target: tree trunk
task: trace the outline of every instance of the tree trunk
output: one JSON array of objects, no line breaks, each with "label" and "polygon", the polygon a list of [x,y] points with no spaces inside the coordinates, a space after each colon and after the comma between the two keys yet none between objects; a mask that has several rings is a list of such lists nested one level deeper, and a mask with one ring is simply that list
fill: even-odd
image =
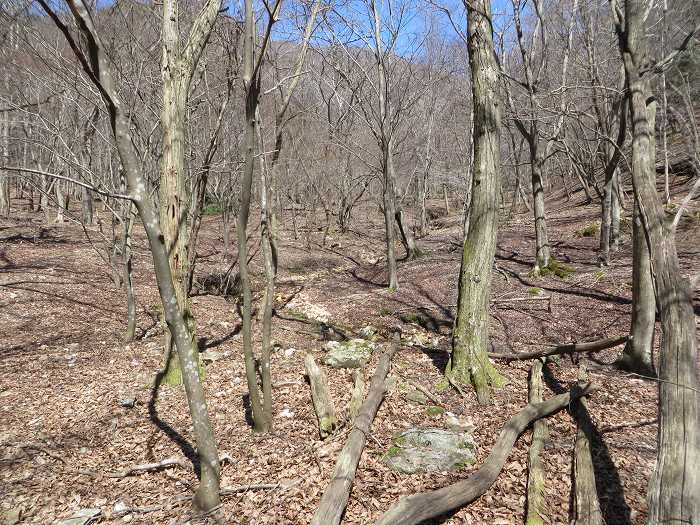
[{"label": "tree trunk", "polygon": [[624,350],[616,363],[620,368],[647,376],[655,376],[654,365],[652,359],[652,350],[654,339],[656,308],[655,298],[648,245],[644,233],[637,205],[635,203],[633,219],[633,258],[632,281],[633,292],[632,297],[632,315],[630,333],[631,338],[627,342]]},{"label": "tree trunk", "polygon": [[610,243],[610,249],[613,251],[618,251],[620,242],[620,218],[621,212],[619,188],[619,169],[616,169],[613,178],[613,188],[611,203],[611,212]]},{"label": "tree trunk", "polygon": [[645,3],[639,0],[625,0],[624,21],[616,3],[612,4],[621,53],[625,67],[626,83],[631,97],[632,129],[632,179],[640,216],[649,248],[656,295],[660,315],[662,334],[659,370],[659,441],[656,467],[651,479],[648,497],[649,514],[647,523],[651,525],[673,523],[700,523],[700,439],[698,409],[697,339],[691,291],[688,280],[681,276],[674,235],[665,220],[665,211],[657,192],[653,142],[654,128],[650,124],[648,112],[655,103],[649,88],[649,80],[640,72],[648,63],[646,50]]},{"label": "tree trunk", "polygon": [[[174,280],[170,267],[168,253],[158,219],[146,187],[147,180],[139,169],[138,155],[131,138],[131,125],[122,107],[114,85],[110,65],[94,26],[92,17],[82,0],[67,0],[70,5],[72,14],[89,50],[88,59],[80,62],[101,93],[110,118],[111,127],[116,143],[129,193],[139,213],[147,235],[152,255],[157,283],[166,322],[175,342],[184,375],[184,382],[201,469],[200,483],[193,499],[194,509],[201,511],[211,511],[219,505],[219,460],[214,436],[208,413],[204,391],[197,372],[197,352],[184,315],[178,304]],[[58,16],[44,0],[37,0],[59,28],[63,27]],[[220,6],[213,3],[207,6],[212,9],[214,18]],[[75,53],[81,52],[74,48]]]},{"label": "tree trunk", "polygon": [[124,261],[124,281],[126,286],[128,319],[127,330],[125,337],[126,341],[133,341],[135,336],[136,324],[136,306],[132,275],[133,277],[132,256],[132,238],[133,224],[135,219],[132,209],[132,204],[128,202],[124,233],[124,241],[123,245]]},{"label": "tree trunk", "polygon": [[[597,494],[595,475],[592,454],[592,446],[593,426],[588,412],[585,398],[581,398],[572,404],[572,411],[577,423],[577,432],[574,450],[574,501],[575,515],[572,525],[603,525],[604,522]],[[586,377],[585,366],[582,365],[579,375],[580,384],[584,384]]]},{"label": "tree trunk", "polygon": [[500,102],[497,97],[499,79],[498,66],[495,60],[492,30],[489,22],[490,0],[483,0],[468,9],[469,52],[472,80],[472,94],[474,109],[474,161],[469,228],[463,247],[463,254],[460,272],[456,320],[453,333],[452,352],[446,372],[452,380],[462,383],[472,383],[480,404],[491,402],[491,387],[501,387],[504,381],[489,359],[487,352],[489,333],[489,302],[492,264],[494,260],[498,222],[498,200],[500,184],[500,160],[499,141],[501,118]]},{"label": "tree trunk", "polygon": [[242,317],[243,348],[250,407],[253,421],[254,432],[267,432],[271,425],[271,414],[265,412],[261,399],[255,358],[252,345],[252,299],[251,284],[248,266],[247,229],[250,210],[251,196],[257,137],[257,110],[259,99],[260,80],[254,69],[255,39],[256,31],[252,0],[246,0],[245,5],[244,69],[243,78],[246,90],[245,127],[244,147],[245,163],[242,177],[237,231],[238,237],[238,259],[243,298]]},{"label": "tree trunk", "polygon": [[548,239],[545,210],[545,202],[543,182],[543,172],[544,160],[539,149],[538,139],[536,136],[530,141],[531,161],[531,172],[536,241],[535,270],[536,275],[541,270],[548,267],[550,262],[550,247]]}]

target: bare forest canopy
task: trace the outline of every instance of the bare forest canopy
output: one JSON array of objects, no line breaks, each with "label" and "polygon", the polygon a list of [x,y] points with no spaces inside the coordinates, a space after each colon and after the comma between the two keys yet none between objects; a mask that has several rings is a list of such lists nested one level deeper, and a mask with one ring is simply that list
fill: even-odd
[{"label": "bare forest canopy", "polygon": [[0,329],[0,515],[5,523],[313,523],[635,524],[700,523],[700,433],[698,397],[697,317],[700,312],[700,3],[675,0],[161,0],[4,0],[0,5]]}]

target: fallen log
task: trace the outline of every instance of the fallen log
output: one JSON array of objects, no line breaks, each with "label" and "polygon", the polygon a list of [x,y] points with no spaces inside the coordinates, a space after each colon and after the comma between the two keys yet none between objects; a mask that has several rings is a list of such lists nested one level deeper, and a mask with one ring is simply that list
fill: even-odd
[{"label": "fallen log", "polygon": [[337,428],[337,421],[333,402],[328,391],[328,385],[325,373],[316,363],[312,355],[307,353],[304,360],[306,373],[308,377],[311,388],[312,400],[315,412],[317,416],[320,436],[323,439],[331,435]]},{"label": "fallen log", "polygon": [[460,508],[477,499],[485,493],[495,481],[503,468],[507,458],[517,439],[532,422],[555,413],[567,407],[571,401],[593,392],[593,386],[589,383],[574,388],[568,393],[558,395],[540,403],[527,405],[506,424],[487,459],[480,469],[466,479],[443,488],[429,492],[416,494],[403,498],[382,515],[375,525],[413,525]]},{"label": "fallen log", "polygon": [[626,343],[631,337],[626,335],[591,342],[577,343],[569,343],[554,346],[545,350],[533,352],[521,353],[505,353],[489,352],[489,357],[493,359],[505,360],[507,362],[518,360],[523,360],[538,359],[550,356],[575,353],[596,352],[617,346]]},{"label": "fallen log", "polygon": [[388,374],[392,357],[399,350],[400,338],[396,332],[389,347],[381,356],[371,381],[368,395],[361,407],[358,415],[355,419],[346,444],[338,456],[333,477],[324,492],[319,505],[311,521],[311,525],[338,525],[347,504],[359,461],[369,433],[371,425],[377,413],[386,391],[386,378]]},{"label": "fallen log", "polygon": [[[529,449],[528,458],[527,505],[526,525],[544,525],[544,485],[545,481],[544,470],[541,455],[547,434],[547,424],[545,419],[539,419],[533,423],[532,441]],[[542,403],[543,386],[542,381],[542,360],[534,360],[530,371],[529,388],[529,404]]]},{"label": "fallen log", "polygon": [[[597,493],[591,448],[591,441],[593,434],[593,427],[587,407],[585,399],[580,399],[572,403],[572,414],[577,421],[578,426],[574,451],[574,504],[575,513],[573,525],[603,525],[604,521],[602,515]],[[587,377],[585,365],[581,365],[579,373],[579,381],[585,381]]]}]

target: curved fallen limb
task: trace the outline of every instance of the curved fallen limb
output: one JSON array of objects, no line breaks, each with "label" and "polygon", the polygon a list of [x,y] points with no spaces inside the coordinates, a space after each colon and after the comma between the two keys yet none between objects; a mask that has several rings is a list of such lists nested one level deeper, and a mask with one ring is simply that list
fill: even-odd
[{"label": "curved fallen limb", "polygon": [[375,525],[413,525],[462,507],[475,500],[485,493],[497,479],[516,440],[532,422],[555,413],[568,406],[570,402],[593,392],[593,386],[588,383],[582,386],[573,388],[569,393],[561,394],[537,404],[529,404],[511,419],[502,430],[494,447],[482,467],[466,479],[443,488],[430,492],[415,494],[402,499],[381,516]]},{"label": "curved fallen limb", "polygon": [[493,359],[505,360],[506,361],[537,359],[549,356],[574,353],[595,352],[610,348],[626,343],[631,337],[624,334],[624,336],[609,338],[591,342],[560,344],[541,351],[522,353],[498,353],[490,352],[489,357]]}]

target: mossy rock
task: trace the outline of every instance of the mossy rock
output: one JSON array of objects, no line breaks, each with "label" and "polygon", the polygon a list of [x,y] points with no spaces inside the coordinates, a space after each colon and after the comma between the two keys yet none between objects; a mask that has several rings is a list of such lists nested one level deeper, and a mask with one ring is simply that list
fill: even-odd
[{"label": "mossy rock", "polygon": [[432,417],[438,417],[443,415],[445,411],[443,407],[432,405],[434,406],[428,406],[425,411],[427,416]]},{"label": "mossy rock", "polygon": [[438,472],[458,470],[474,464],[476,460],[475,452],[477,447],[471,432],[447,430],[435,428],[412,428],[395,437],[383,460],[391,469],[402,473],[411,474],[419,472]]},{"label": "mossy rock", "polygon": [[405,396],[407,400],[420,405],[425,405],[428,403],[428,399],[426,395],[422,392],[416,389],[415,389],[408,392]]},{"label": "mossy rock", "polygon": [[377,345],[373,342],[362,339],[352,339],[344,342],[333,341],[329,341],[325,346],[327,353],[324,359],[325,364],[334,368],[361,368],[370,358]]},{"label": "mossy rock", "polygon": [[539,266],[532,270],[529,275],[532,277],[542,277],[555,276],[565,280],[576,272],[576,271],[573,267],[557,260],[553,257],[551,257],[548,266]]}]

